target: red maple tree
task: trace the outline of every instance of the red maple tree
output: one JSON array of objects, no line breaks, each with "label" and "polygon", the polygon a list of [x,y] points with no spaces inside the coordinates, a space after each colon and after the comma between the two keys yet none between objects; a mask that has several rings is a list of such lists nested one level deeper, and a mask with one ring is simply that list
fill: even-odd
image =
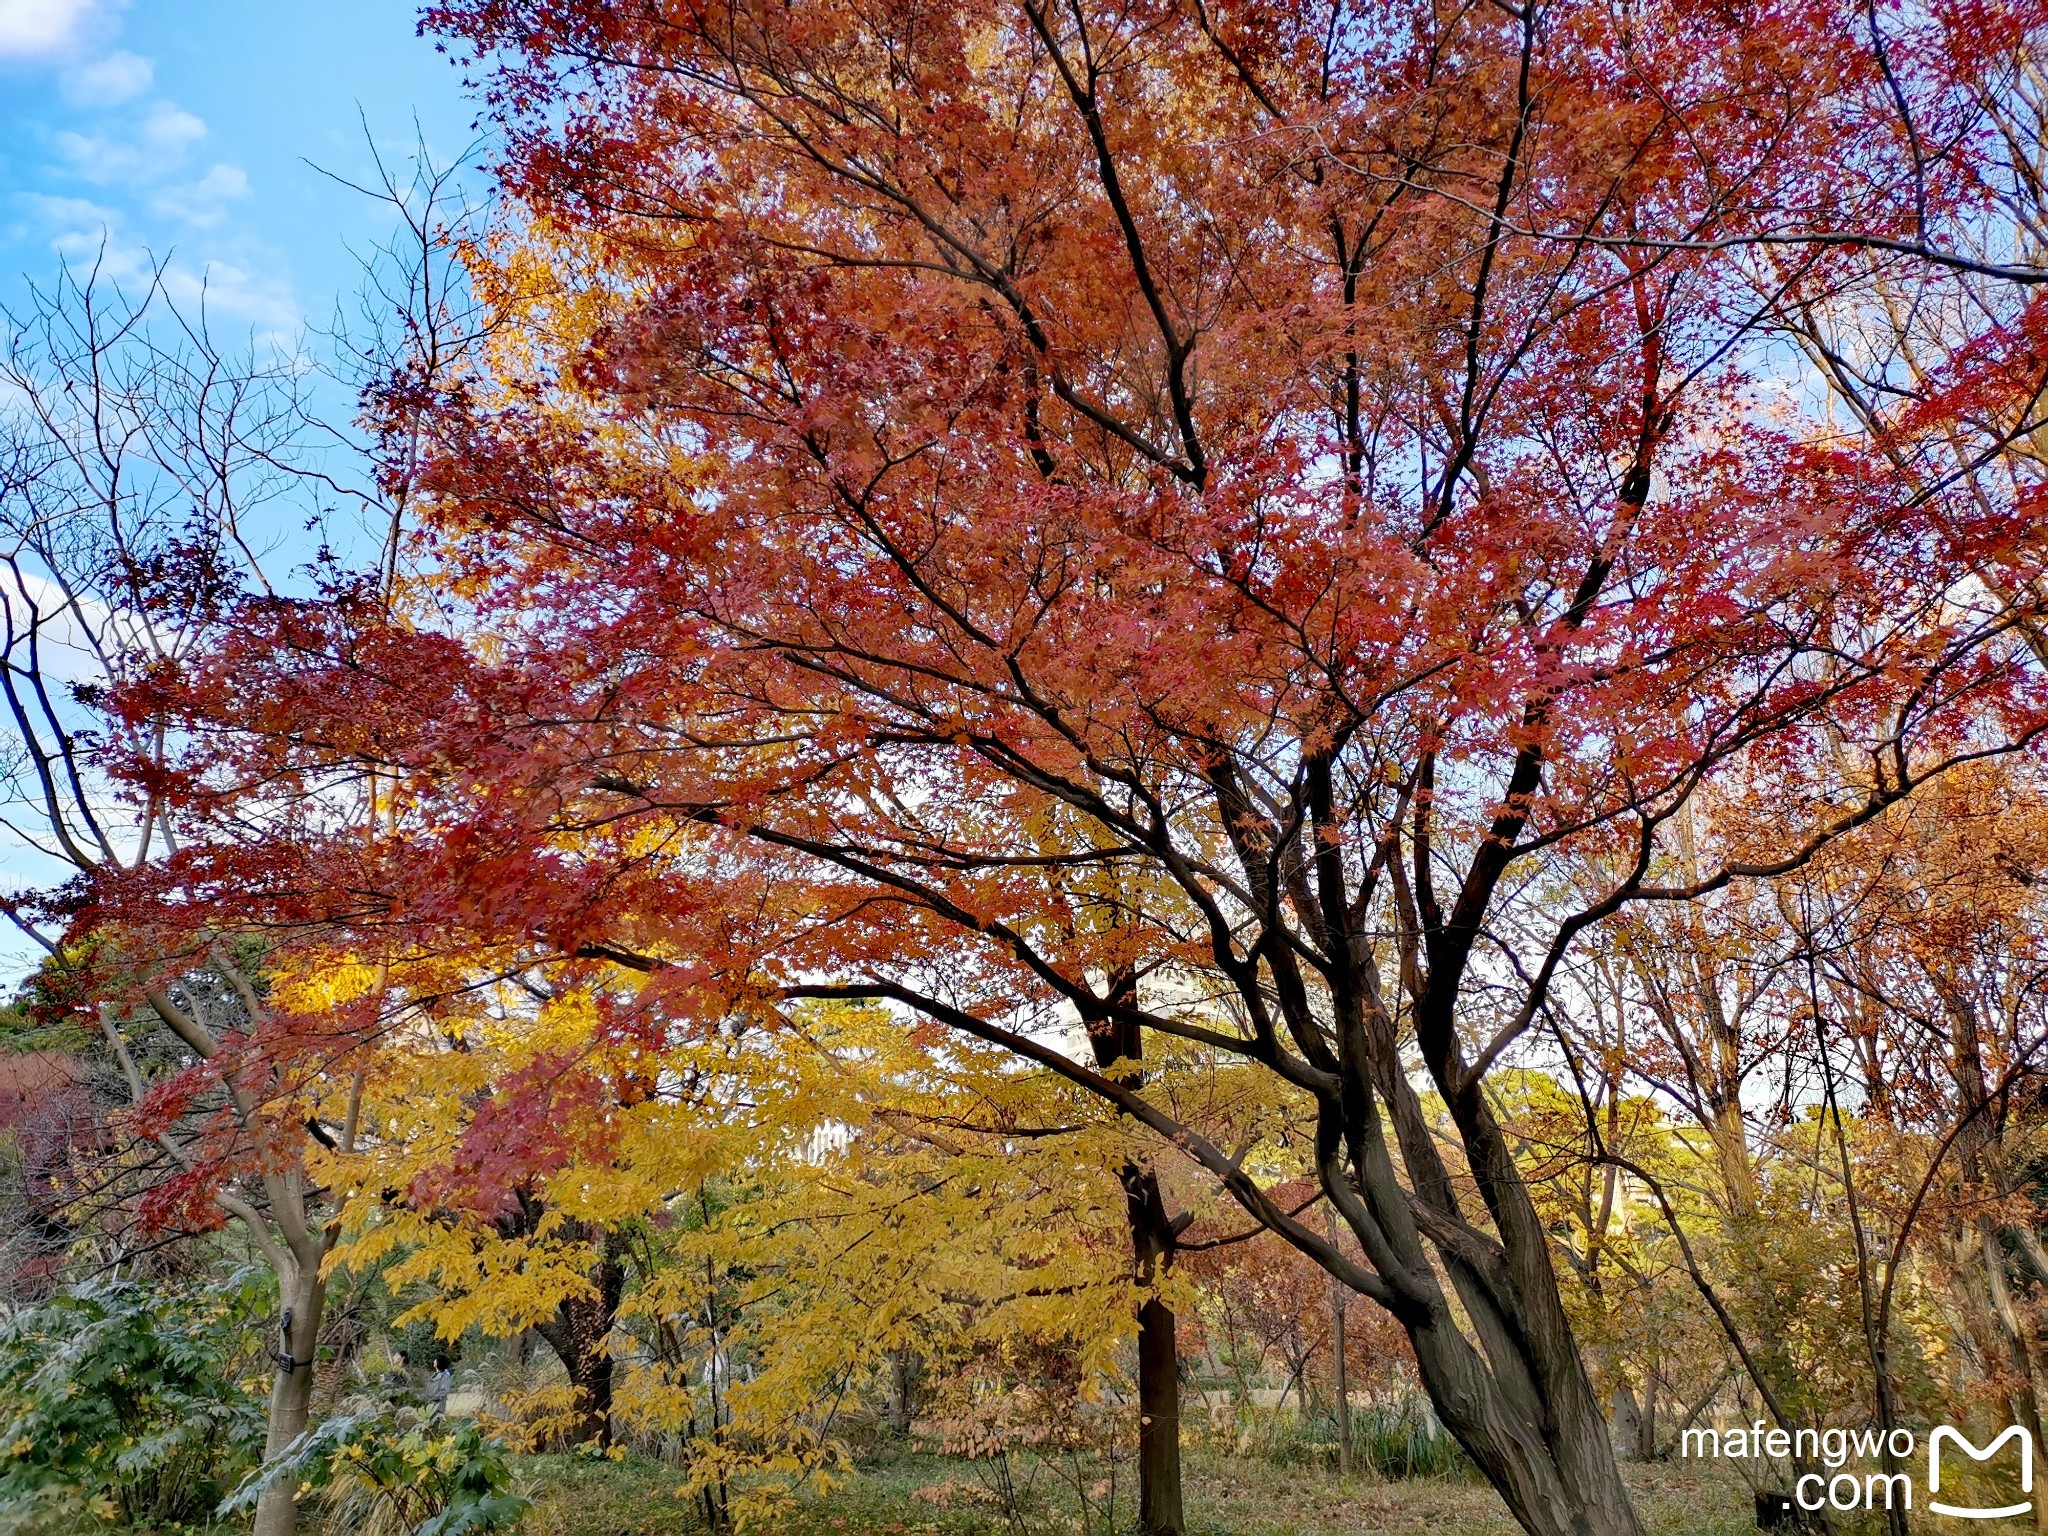
[{"label": "red maple tree", "polygon": [[[1978,106],[2040,34],[2040,7],[1715,3],[1331,6],[1207,0],[914,3],[454,0],[430,20],[472,51],[502,133],[501,178],[524,214],[483,279],[502,311],[493,371],[437,398],[426,604],[248,605],[206,671],[158,676],[131,707],[193,731],[173,798],[196,833],[142,898],[329,934],[368,954],[465,947],[642,972],[650,1005],[690,1019],[814,997],[881,999],[1062,1075],[1155,1130],[1258,1220],[1400,1321],[1438,1412],[1532,1534],[1633,1536],[1639,1529],[1559,1298],[1546,1236],[1488,1098],[1487,1074],[1537,1022],[1574,937],[1623,907],[1781,875],[1959,762],[2024,747],[2048,722],[2041,670],[2020,637],[2040,616],[2041,488],[2021,478],[1965,495],[1928,458],[2036,430],[2048,362],[2047,278],[2000,201],[2016,162]],[[1237,1154],[1062,1032],[1075,1019],[1091,1034],[1206,1052],[1267,1074],[1315,1126],[1317,1172],[1364,1262],[1276,1202]],[[1783,338],[1817,304],[1844,315],[1901,269],[1969,314],[1973,333],[1898,419],[1827,422]],[[1696,876],[1673,875],[1672,818],[1723,783],[1776,785],[1776,824],[1708,842]],[[322,794],[368,772],[395,786],[388,834],[328,836]],[[1606,884],[1566,902],[1546,875],[1567,858]],[[1441,1096],[1459,1165],[1449,1164],[1423,1091]]]}]

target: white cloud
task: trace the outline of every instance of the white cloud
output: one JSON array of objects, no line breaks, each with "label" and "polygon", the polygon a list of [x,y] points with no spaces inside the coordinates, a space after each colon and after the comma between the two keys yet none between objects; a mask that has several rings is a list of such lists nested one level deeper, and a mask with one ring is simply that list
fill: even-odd
[{"label": "white cloud", "polygon": [[117,219],[114,210],[83,198],[24,193],[18,201],[45,226],[70,230],[96,230],[110,225]]},{"label": "white cloud", "polygon": [[[119,105],[145,93],[153,82],[153,61],[127,51],[117,51],[100,59],[67,69],[60,78],[60,88],[66,100],[76,106],[105,107]],[[0,7],[4,7],[9,0],[0,0]]]},{"label": "white cloud", "polygon": [[75,272],[95,272],[100,280],[138,294],[152,278],[153,262],[149,251],[119,236],[115,223],[111,219],[94,227],[80,222],[61,229],[50,239],[50,246]]},{"label": "white cloud", "polygon": [[97,269],[109,282],[124,285],[147,279],[147,254],[119,238],[120,214],[116,209],[83,198],[24,194],[17,200],[29,216],[29,227],[45,238],[50,249],[76,270]]},{"label": "white cloud", "polygon": [[286,280],[262,276],[229,261],[213,260],[198,268],[177,261],[164,270],[165,293],[182,309],[197,316],[202,306],[211,321],[231,320],[245,324],[271,345],[288,348],[302,318]]},{"label": "white cloud", "polygon": [[[292,349],[302,318],[286,277],[264,273],[259,264],[201,252],[196,261],[179,252],[164,262],[127,227],[120,211],[83,198],[28,196],[19,201],[47,237],[49,248],[76,270],[96,269],[100,279],[135,294],[152,280],[160,280],[167,298],[195,319],[203,308],[211,322],[229,324],[222,334],[244,327],[259,339],[286,352]],[[220,167],[189,191],[196,197],[208,181],[216,181],[215,195],[232,195],[243,179],[233,167]]]},{"label": "white cloud", "polygon": [[55,137],[58,150],[80,176],[96,184],[151,181],[180,169],[193,146],[209,132],[202,119],[168,102],[153,103],[131,135],[60,133]]},{"label": "white cloud", "polygon": [[98,9],[97,0],[0,0],[0,58],[36,58],[60,52],[76,41],[84,22]]},{"label": "white cloud", "polygon": [[248,196],[250,188],[246,175],[240,168],[226,164],[216,164],[198,181],[188,185],[168,187],[154,196],[150,204],[152,211],[197,228],[209,228],[221,222],[229,202]]},{"label": "white cloud", "polygon": [[45,190],[0,196],[0,213],[8,216],[0,237],[37,242],[75,268],[93,268],[103,280],[134,292],[158,282],[169,301],[195,317],[201,306],[225,336],[244,330],[259,343],[290,351],[303,324],[283,263],[245,220],[253,188],[242,168],[208,153],[210,130],[202,117],[156,94],[153,60],[114,45],[127,0],[0,0],[0,69],[13,58],[47,65],[66,109],[50,127],[32,126],[47,155],[37,179]]}]

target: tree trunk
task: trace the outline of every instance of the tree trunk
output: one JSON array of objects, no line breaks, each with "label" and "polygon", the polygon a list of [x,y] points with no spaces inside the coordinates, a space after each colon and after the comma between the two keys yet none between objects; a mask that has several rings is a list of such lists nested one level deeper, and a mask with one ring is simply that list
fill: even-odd
[{"label": "tree trunk", "polygon": [[315,1410],[323,1417],[334,1412],[345,1394],[352,1369],[367,1338],[367,1331],[361,1316],[361,1291],[351,1291],[346,1301],[337,1308],[331,1300],[324,1306],[322,1328],[327,1335],[328,1361],[315,1366],[316,1379],[313,1397]]},{"label": "tree trunk", "polygon": [[891,1373],[891,1393],[889,1407],[890,1424],[897,1434],[906,1436],[910,1433],[915,1417],[918,1379],[922,1370],[922,1359],[916,1352],[908,1349],[890,1351]]},{"label": "tree trunk", "polygon": [[1614,1439],[1626,1454],[1641,1460],[1642,1416],[1633,1392],[1617,1375],[1610,1397],[1610,1418]]},{"label": "tree trunk", "polygon": [[[1185,1528],[1180,1461],[1180,1391],[1176,1314],[1154,1293],[1141,1304],[1138,1313],[1138,1366],[1140,1530],[1143,1536],[1182,1536]],[[1172,1262],[1174,1225],[1167,1217],[1154,1172],[1129,1163],[1122,1169],[1132,1241],[1135,1273],[1140,1283],[1156,1285]]]},{"label": "tree trunk", "polygon": [[[1180,1388],[1175,1315],[1155,1293],[1141,1304],[1138,1314],[1138,1365],[1140,1530],[1143,1536],[1182,1536],[1185,1529],[1180,1456]],[[1157,1285],[1172,1263],[1177,1228],[1167,1213],[1155,1171],[1133,1162],[1122,1168],[1136,1279],[1143,1285]],[[1104,1020],[1092,1024],[1088,1035],[1099,1066],[1119,1069],[1122,1080],[1135,1086],[1141,1082],[1142,1033],[1133,1022]],[[1126,976],[1113,989],[1117,997],[1134,998],[1136,985]]]},{"label": "tree trunk", "polygon": [[[290,1324],[277,1330],[275,1347],[280,1355],[269,1400],[265,1460],[279,1456],[307,1428],[314,1385],[314,1361],[325,1296],[325,1288],[317,1263],[301,1266],[296,1276],[280,1275],[280,1297]],[[273,1486],[259,1500],[252,1536],[293,1536],[297,1513],[295,1480],[286,1479]]]},{"label": "tree trunk", "polygon": [[[1321,1184],[1382,1280],[1374,1289],[1408,1334],[1425,1388],[1439,1416],[1532,1536],[1643,1536],[1616,1461],[1606,1416],[1589,1380],[1561,1301],[1547,1234],[1493,1110],[1459,1058],[1451,1020],[1425,1006],[1417,1030],[1432,1077],[1440,1084],[1494,1235],[1481,1232],[1462,1214],[1460,1198],[1414,1086],[1404,1073],[1392,1021],[1381,1006],[1357,1012],[1340,1007],[1339,1038],[1350,1065],[1342,1093],[1323,1099],[1317,1132]],[[1381,1105],[1386,1106],[1414,1187],[1411,1193],[1394,1176]],[[1461,1306],[1455,1310],[1425,1247],[1424,1227]]]},{"label": "tree trunk", "polygon": [[[1557,1395],[1550,1423],[1535,1422],[1511,1407],[1488,1365],[1447,1319],[1410,1331],[1425,1386],[1440,1419],[1479,1465],[1522,1527],[1533,1536],[1643,1536],[1615,1462],[1605,1417],[1594,1408],[1590,1384],[1578,1392]],[[1572,1366],[1548,1348],[1537,1360],[1513,1365],[1506,1374],[1528,1371],[1531,1376],[1554,1378]]]},{"label": "tree trunk", "polygon": [[[1339,1475],[1349,1477],[1353,1467],[1353,1444],[1351,1414],[1349,1399],[1346,1327],[1347,1296],[1341,1284],[1332,1276],[1330,1290],[1332,1314],[1333,1366],[1333,1396],[1338,1432]],[[1333,1246],[1337,1243],[1335,1212],[1326,1212],[1329,1232]]]},{"label": "tree trunk", "polygon": [[[1968,1250],[1974,1246],[1981,1282],[1982,1323],[1977,1325],[1968,1301],[1963,1309],[1966,1324],[1976,1336],[1985,1368],[2005,1389],[2008,1422],[2023,1427],[2038,1446],[2043,1443],[2043,1420],[2028,1326],[2016,1309],[2007,1279],[2004,1228],[1987,1216],[1980,1216],[1961,1238],[1965,1257],[1960,1268],[1966,1292],[1979,1289],[1969,1284]],[[1955,1144],[1965,1180],[1972,1190],[1987,1188],[2001,1197],[2012,1191],[1999,1121],[1991,1115],[1979,1020],[1975,1006],[1950,977],[1930,966],[1926,971],[1950,1019],[1951,1072],[1958,1089],[1958,1123]],[[2048,1500],[2036,1500],[2036,1530],[2048,1532]]]},{"label": "tree trunk", "polygon": [[1147,1536],[1182,1536],[1185,1527],[1182,1498],[1180,1458],[1180,1409],[1175,1315],[1155,1295],[1139,1308],[1138,1365],[1140,1530]]},{"label": "tree trunk", "polygon": [[537,1324],[535,1329],[555,1351],[578,1394],[579,1419],[576,1434],[579,1443],[595,1442],[608,1447],[613,1439],[610,1418],[613,1394],[613,1362],[609,1349],[609,1339],[623,1295],[626,1275],[620,1247],[615,1237],[606,1234],[602,1257],[591,1275],[594,1294],[574,1296],[559,1302],[555,1315]]}]

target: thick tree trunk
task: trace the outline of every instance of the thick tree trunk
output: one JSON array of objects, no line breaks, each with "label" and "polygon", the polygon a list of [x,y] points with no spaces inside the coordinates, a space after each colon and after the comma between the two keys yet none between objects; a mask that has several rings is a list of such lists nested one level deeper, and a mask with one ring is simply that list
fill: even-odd
[{"label": "thick tree trunk", "polygon": [[[1614,1458],[1606,1421],[1594,1405],[1589,1383],[1579,1392],[1555,1393],[1552,1403],[1531,1402],[1521,1407],[1553,1410],[1549,1424],[1516,1407],[1491,1372],[1489,1365],[1447,1319],[1409,1331],[1426,1388],[1439,1417],[1483,1471],[1521,1525],[1534,1536],[1643,1536]],[[1541,1357],[1513,1364],[1505,1374],[1521,1377],[1520,1387],[1555,1378],[1578,1366],[1575,1353],[1569,1363],[1547,1348]]]},{"label": "thick tree trunk", "polygon": [[[266,1461],[279,1455],[307,1428],[314,1386],[314,1361],[326,1291],[317,1263],[301,1266],[298,1275],[280,1275],[280,1298],[290,1320],[288,1328],[279,1328],[275,1347],[280,1355],[270,1395],[265,1453]],[[293,1536],[297,1513],[295,1481],[287,1479],[272,1487],[259,1501],[252,1536]]]},{"label": "thick tree trunk", "polygon": [[[1616,1465],[1604,1417],[1591,1407],[1591,1389],[1564,1396],[1549,1424],[1518,1408],[1491,1377],[1489,1366],[1447,1319],[1409,1332],[1427,1390],[1440,1418],[1500,1493],[1516,1520],[1534,1536],[1642,1536]],[[1515,1363],[1508,1372],[1522,1378],[1517,1386],[1533,1386],[1538,1378],[1557,1375],[1562,1362],[1555,1358]]]},{"label": "thick tree trunk", "polygon": [[[1436,1412],[1532,1536],[1643,1536],[1614,1454],[1607,1423],[1563,1308],[1545,1227],[1530,1198],[1505,1134],[1457,1054],[1451,1023],[1423,1015],[1418,1032],[1432,1076],[1440,1084],[1493,1232],[1487,1234],[1468,1218],[1414,1087],[1405,1074],[1390,1018],[1378,1007],[1338,1019],[1345,1092],[1323,1102],[1318,1137],[1321,1183],[1384,1282],[1380,1297],[1405,1328]],[[1381,1106],[1386,1106],[1414,1187],[1406,1190],[1394,1174]],[[1455,1309],[1439,1282],[1439,1261],[1461,1306]]]},{"label": "thick tree trunk", "polygon": [[575,1436],[580,1444],[594,1441],[603,1446],[610,1446],[614,1370],[608,1343],[625,1287],[625,1270],[617,1241],[607,1234],[600,1260],[591,1276],[594,1294],[571,1297],[559,1303],[555,1315],[537,1324],[535,1329],[555,1351],[578,1394],[579,1419]]}]

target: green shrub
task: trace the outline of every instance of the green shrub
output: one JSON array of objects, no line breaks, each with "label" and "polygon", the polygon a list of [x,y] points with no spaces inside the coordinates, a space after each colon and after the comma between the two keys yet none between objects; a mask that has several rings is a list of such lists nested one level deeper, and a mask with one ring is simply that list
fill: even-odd
[{"label": "green shrub", "polygon": [[[1476,1470],[1456,1440],[1441,1425],[1426,1400],[1405,1397],[1400,1403],[1352,1409],[1353,1469],[1387,1480],[1476,1476]],[[1242,1452],[1279,1464],[1335,1468],[1339,1460],[1339,1433],[1334,1411],[1323,1410],[1245,1409],[1239,1414],[1238,1443]]]},{"label": "green shrub", "polygon": [[1426,1401],[1406,1397],[1398,1405],[1379,1405],[1352,1413],[1353,1446],[1357,1464],[1385,1479],[1477,1477],[1477,1469],[1453,1436],[1445,1430]]},{"label": "green shrub", "polygon": [[84,1284],[0,1323],[0,1524],[13,1532],[60,1528],[85,1518],[169,1530],[205,1523],[225,1491],[259,1458],[264,1435],[260,1320],[268,1298],[259,1276],[246,1271],[201,1292],[128,1281]]},{"label": "green shrub", "polygon": [[221,1508],[223,1515],[253,1510],[264,1490],[281,1483],[295,1483],[304,1494],[318,1492],[329,1532],[361,1536],[481,1536],[517,1525],[529,1502],[510,1492],[511,1474],[504,1445],[485,1437],[473,1421],[430,1417],[413,1408],[384,1409],[330,1419],[300,1437],[281,1455],[248,1478]]}]

